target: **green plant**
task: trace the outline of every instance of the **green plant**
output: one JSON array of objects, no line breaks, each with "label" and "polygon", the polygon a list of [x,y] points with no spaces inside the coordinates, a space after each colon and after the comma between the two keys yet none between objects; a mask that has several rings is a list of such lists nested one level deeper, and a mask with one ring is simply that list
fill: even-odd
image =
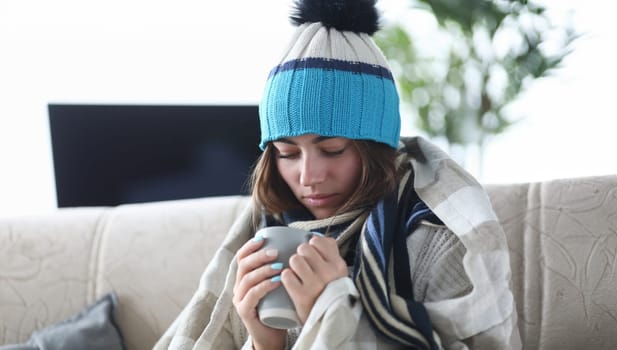
[{"label": "green plant", "polygon": [[437,25],[435,43],[431,47],[419,45],[423,38],[413,31],[414,23],[397,23],[385,26],[376,37],[377,42],[392,65],[403,103],[415,118],[417,127],[431,137],[445,139],[450,146],[459,146],[465,148],[471,145],[477,146],[481,154],[488,137],[502,133],[515,123],[506,113],[506,108],[533,80],[547,75],[560,64],[569,52],[569,45],[576,37],[571,27],[557,27],[551,24],[544,7],[524,0],[458,0],[417,0],[411,3],[410,10],[432,15]]}]

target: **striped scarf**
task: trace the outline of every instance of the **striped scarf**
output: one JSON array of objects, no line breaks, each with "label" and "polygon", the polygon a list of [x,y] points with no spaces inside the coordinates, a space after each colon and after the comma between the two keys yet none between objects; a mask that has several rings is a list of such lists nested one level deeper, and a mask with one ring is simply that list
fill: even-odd
[{"label": "striped scarf", "polygon": [[371,211],[363,228],[359,242],[359,249],[354,266],[353,279],[359,291],[364,308],[375,330],[387,338],[415,349],[440,349],[438,336],[433,330],[428,313],[423,304],[414,300],[409,258],[406,240],[423,219],[436,223],[442,223],[418,197],[413,188],[413,180],[409,179],[403,186],[400,198],[394,195],[382,199]]},{"label": "striped scarf", "polygon": [[314,220],[309,212],[302,208],[284,213],[279,217],[266,217],[266,226],[285,225],[325,233],[336,238],[343,256],[349,265],[353,265],[352,277],[359,292],[366,313],[375,331],[382,336],[398,343],[417,349],[440,349],[439,338],[433,330],[429,316],[423,304],[414,300],[410,268],[406,240],[423,219],[438,224],[442,223],[418,197],[413,187],[413,177],[410,169],[399,186],[399,195],[393,194],[382,199],[369,211],[359,210],[323,220]]}]

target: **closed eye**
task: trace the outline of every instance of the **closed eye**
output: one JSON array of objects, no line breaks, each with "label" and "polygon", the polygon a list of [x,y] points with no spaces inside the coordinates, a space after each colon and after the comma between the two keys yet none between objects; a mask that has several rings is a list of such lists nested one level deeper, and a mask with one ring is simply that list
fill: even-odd
[{"label": "closed eye", "polygon": [[282,153],[278,152],[277,157],[277,158],[282,159],[293,159],[298,157],[298,153]]},{"label": "closed eye", "polygon": [[322,151],[326,156],[331,157],[335,157],[340,155],[343,154],[346,149],[346,147],[343,148],[339,150],[332,151],[324,150]]}]

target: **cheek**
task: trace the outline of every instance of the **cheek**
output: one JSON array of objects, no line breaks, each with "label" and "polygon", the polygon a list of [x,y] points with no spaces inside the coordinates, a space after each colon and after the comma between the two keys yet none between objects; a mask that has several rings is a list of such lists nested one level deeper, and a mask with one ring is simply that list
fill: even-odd
[{"label": "cheek", "polygon": [[353,168],[352,174],[353,174],[352,182],[354,187],[357,187],[359,184],[361,178],[362,172],[362,167],[360,162],[356,162]]},{"label": "cheek", "polygon": [[353,187],[357,186],[360,180],[362,170],[361,161],[355,158],[351,158],[345,162],[344,166],[338,166],[340,179],[344,179],[347,187]]},{"label": "cheek", "polygon": [[286,164],[286,162],[277,161],[277,169],[281,178],[286,182],[289,187],[293,187],[294,171],[293,167],[288,164]]}]

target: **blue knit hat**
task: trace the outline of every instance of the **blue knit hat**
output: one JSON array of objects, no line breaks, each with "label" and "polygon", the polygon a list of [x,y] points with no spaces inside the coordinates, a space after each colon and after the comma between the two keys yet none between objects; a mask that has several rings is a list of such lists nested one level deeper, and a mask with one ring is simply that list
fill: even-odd
[{"label": "blue knit hat", "polygon": [[280,63],[270,72],[259,109],[261,133],[260,147],[263,151],[268,142],[282,138],[309,134],[377,141],[396,148],[400,137],[399,100],[393,77],[383,54],[370,36],[378,29],[378,17],[374,0],[301,0],[296,2],[297,13],[290,18],[298,27],[293,38]]}]

